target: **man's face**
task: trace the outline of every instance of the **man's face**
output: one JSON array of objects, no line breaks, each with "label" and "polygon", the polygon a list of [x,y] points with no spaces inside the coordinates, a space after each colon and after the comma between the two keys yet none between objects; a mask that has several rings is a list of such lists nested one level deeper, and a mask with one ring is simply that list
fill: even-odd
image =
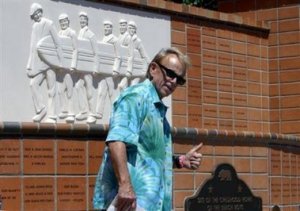
[{"label": "man's face", "polygon": [[127,31],[127,23],[126,22],[122,22],[121,24],[120,22],[120,33],[123,34]]},{"label": "man's face", "polygon": [[32,19],[36,22],[40,22],[42,17],[42,10],[38,9],[40,10],[35,11],[33,15],[32,14]]},{"label": "man's face", "polygon": [[163,59],[160,63],[160,65],[157,63],[151,63],[150,66],[150,73],[152,77],[152,82],[157,90],[158,94],[161,99],[168,96],[174,92],[178,84],[176,83],[178,82],[176,77],[172,78],[167,75],[167,70],[164,69],[168,67],[168,71],[173,71],[177,75],[183,77],[185,76],[185,71],[177,56],[174,54],[169,54],[168,56]]},{"label": "man's face", "polygon": [[79,22],[80,20],[80,24],[81,28],[82,28],[88,25],[88,18],[85,16],[81,15],[80,18]]},{"label": "man's face", "polygon": [[106,36],[112,34],[112,25],[108,24],[105,24],[104,27],[104,35]]},{"label": "man's face", "polygon": [[64,30],[68,28],[69,26],[69,22],[68,18],[64,18],[64,19],[59,20],[60,26],[62,30]]},{"label": "man's face", "polygon": [[129,33],[132,37],[136,32],[136,28],[133,26],[129,25],[128,28]]}]

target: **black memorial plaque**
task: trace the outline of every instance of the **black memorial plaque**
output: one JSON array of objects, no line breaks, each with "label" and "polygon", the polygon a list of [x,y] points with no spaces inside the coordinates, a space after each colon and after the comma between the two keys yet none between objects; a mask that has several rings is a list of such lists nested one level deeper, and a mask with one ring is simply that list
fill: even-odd
[{"label": "black memorial plaque", "polygon": [[220,164],[216,169],[211,179],[208,179],[202,187],[202,188],[198,190],[194,196],[189,197],[185,199],[185,211],[262,211],[262,202],[261,198],[254,196],[249,188],[244,181],[238,178],[235,169],[229,164]]}]

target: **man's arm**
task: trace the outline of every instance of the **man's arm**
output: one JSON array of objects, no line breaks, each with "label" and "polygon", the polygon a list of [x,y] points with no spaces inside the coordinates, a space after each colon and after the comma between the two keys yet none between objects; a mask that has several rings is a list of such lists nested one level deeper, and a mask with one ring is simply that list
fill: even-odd
[{"label": "man's arm", "polygon": [[125,143],[124,143],[120,141],[111,141],[113,142],[108,142],[108,147],[110,154],[114,171],[117,178],[119,187],[116,208],[117,206],[117,211],[129,210],[130,208],[135,209],[136,205],[136,197],[132,186],[128,169],[127,164],[127,158],[126,147]]}]

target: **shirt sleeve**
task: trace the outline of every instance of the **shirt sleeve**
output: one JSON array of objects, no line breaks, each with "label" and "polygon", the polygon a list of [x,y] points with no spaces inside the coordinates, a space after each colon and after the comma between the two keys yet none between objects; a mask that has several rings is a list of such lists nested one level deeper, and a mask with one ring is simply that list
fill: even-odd
[{"label": "shirt sleeve", "polygon": [[137,145],[139,138],[139,134],[142,121],[143,123],[143,118],[141,114],[142,108],[142,101],[140,97],[139,97],[137,93],[129,93],[126,95],[121,97],[114,103],[112,115],[110,119],[109,131],[107,137],[106,142],[113,141],[121,141],[128,145]]}]

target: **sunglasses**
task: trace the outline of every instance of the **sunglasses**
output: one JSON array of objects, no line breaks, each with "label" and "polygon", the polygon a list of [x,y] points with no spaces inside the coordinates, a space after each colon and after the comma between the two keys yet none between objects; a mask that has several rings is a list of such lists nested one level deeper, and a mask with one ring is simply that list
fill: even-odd
[{"label": "sunglasses", "polygon": [[165,74],[170,78],[173,80],[175,77],[176,79],[176,83],[180,85],[184,85],[186,81],[183,77],[176,74],[175,71],[170,69],[159,63],[155,63],[161,68],[159,69],[164,69]]}]

